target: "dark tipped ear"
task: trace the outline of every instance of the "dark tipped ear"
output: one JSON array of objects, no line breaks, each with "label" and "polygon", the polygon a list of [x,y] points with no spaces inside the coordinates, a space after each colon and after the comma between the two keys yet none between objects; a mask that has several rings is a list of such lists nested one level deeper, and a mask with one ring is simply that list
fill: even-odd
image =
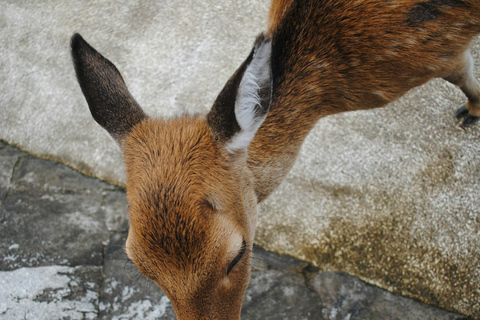
[{"label": "dark tipped ear", "polygon": [[92,115],[96,122],[106,129],[115,140],[122,146],[126,136],[135,125],[147,117],[128,90],[120,73],[114,65],[93,48],[78,34],[73,34],[71,41],[71,52],[78,81],[88,104]]},{"label": "dark tipped ear", "polygon": [[258,36],[253,49],[248,57],[228,81],[217,98],[211,110],[207,116],[207,120],[217,140],[225,143],[225,147],[231,152],[241,149],[247,149],[255,134],[263,122],[266,116],[270,105],[272,92],[270,59],[271,53],[271,40],[262,34]]}]

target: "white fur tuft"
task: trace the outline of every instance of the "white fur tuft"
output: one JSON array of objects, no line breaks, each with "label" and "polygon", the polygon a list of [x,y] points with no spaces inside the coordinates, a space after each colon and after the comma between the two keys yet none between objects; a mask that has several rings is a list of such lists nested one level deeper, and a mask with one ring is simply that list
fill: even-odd
[{"label": "white fur tuft", "polygon": [[251,62],[248,66],[245,72],[238,89],[235,105],[235,113],[236,119],[241,129],[238,133],[236,133],[226,145],[227,150],[232,153],[240,149],[247,149],[247,148],[266,117],[266,112],[257,113],[257,109],[260,108],[261,100],[259,96],[259,91],[265,87],[270,86],[270,65],[271,45],[271,41],[264,41],[256,50]]}]

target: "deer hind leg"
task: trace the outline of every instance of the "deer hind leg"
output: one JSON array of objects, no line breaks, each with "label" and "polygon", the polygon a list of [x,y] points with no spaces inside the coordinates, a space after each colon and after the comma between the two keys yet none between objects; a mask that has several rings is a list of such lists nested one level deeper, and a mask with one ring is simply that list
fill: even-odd
[{"label": "deer hind leg", "polygon": [[473,58],[469,50],[464,53],[462,64],[448,76],[444,78],[446,80],[456,85],[461,89],[468,99],[467,103],[456,111],[455,116],[458,119],[464,119],[460,126],[464,127],[468,127],[472,125],[480,119],[480,82],[474,77],[473,71],[474,63]]}]

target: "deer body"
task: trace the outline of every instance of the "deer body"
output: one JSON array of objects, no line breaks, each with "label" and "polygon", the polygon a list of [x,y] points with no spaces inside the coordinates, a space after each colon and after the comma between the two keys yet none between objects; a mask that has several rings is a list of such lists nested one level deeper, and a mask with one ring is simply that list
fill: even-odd
[{"label": "deer body", "polygon": [[414,0],[382,1],[372,0],[308,1],[280,0],[272,2],[267,33],[272,37],[272,63],[273,95],[269,114],[249,148],[249,166],[257,180],[256,191],[260,200],[268,196],[278,185],[294,163],[302,142],[319,118],[335,113],[382,107],[399,98],[409,90],[434,78],[444,78],[461,88],[469,99],[466,106],[470,113],[460,110],[458,116],[467,116],[464,121],[465,127],[474,122],[480,114],[480,85],[473,73],[473,60],[469,50],[472,38],[480,33],[480,1],[441,0],[419,1]]},{"label": "deer body", "polygon": [[127,171],[127,198],[129,205],[130,228],[125,251],[140,271],[159,285],[170,298],[178,319],[239,319],[242,301],[250,275],[250,260],[256,224],[256,205],[276,188],[293,164],[304,139],[320,117],[340,112],[381,107],[398,98],[410,89],[436,77],[442,77],[459,86],[467,96],[468,102],[456,115],[464,118],[463,125],[468,126],[480,117],[480,86],[472,71],[472,59],[468,49],[472,38],[480,32],[480,3],[476,1],[444,0],[391,0],[334,0],[312,1],[279,0],[272,3],[267,33],[258,37],[252,52],[227,83],[207,115],[185,116],[170,120],[152,119],[146,115],[131,96],[115,66],[92,48],[77,34],[72,39],[72,51],[77,77],[94,119],[112,135],[121,147]]}]

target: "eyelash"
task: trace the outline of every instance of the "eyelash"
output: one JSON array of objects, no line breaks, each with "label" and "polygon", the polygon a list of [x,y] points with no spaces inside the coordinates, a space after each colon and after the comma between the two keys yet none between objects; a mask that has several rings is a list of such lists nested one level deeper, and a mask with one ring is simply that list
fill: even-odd
[{"label": "eyelash", "polygon": [[245,240],[243,240],[240,252],[238,254],[230,264],[227,269],[227,274],[226,272],[227,276],[235,266],[236,266],[243,256],[246,250],[246,244]]}]

